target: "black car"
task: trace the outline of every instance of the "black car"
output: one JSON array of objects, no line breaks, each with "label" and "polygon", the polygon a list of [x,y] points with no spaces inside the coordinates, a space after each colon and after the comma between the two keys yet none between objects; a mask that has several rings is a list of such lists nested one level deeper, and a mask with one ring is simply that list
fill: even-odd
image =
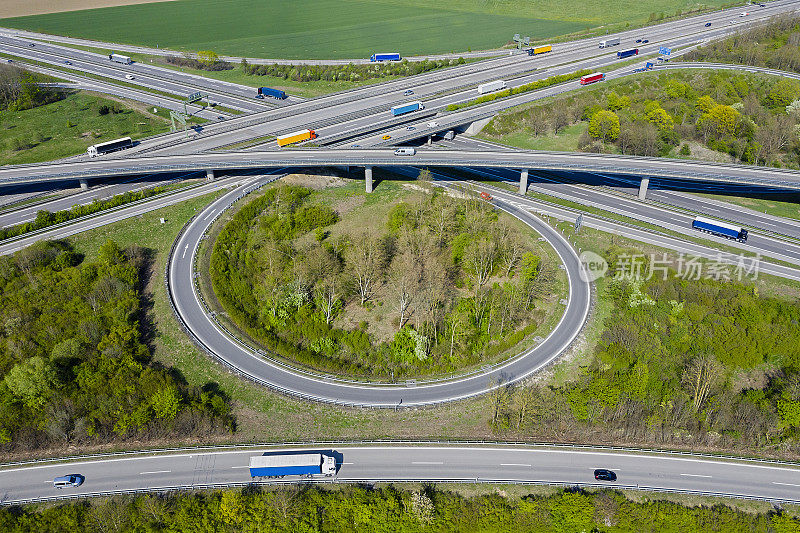
[{"label": "black car", "polygon": [[638,39],[637,38],[636,43],[641,43],[642,41],[642,39]]},{"label": "black car", "polygon": [[614,471],[606,469],[596,469],[594,472],[594,476],[596,480],[607,481],[611,482],[616,481],[617,477]]},{"label": "black car", "polygon": [[711,22],[707,22],[706,24],[705,22],[705,27],[709,27],[713,24]]},{"label": "black car", "polygon": [[641,42],[645,43],[649,43],[649,40],[647,39],[645,39]]}]

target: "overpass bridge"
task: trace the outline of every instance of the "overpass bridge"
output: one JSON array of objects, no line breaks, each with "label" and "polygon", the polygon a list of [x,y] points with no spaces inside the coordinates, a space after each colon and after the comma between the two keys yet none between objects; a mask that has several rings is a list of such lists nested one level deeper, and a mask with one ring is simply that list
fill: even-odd
[{"label": "overpass bridge", "polygon": [[800,190],[800,171],[762,167],[670,159],[598,154],[534,151],[475,151],[419,150],[415,156],[395,156],[393,150],[294,149],[281,151],[251,152],[227,152],[164,156],[146,156],[130,158],[101,158],[81,161],[0,167],[0,185],[52,181],[65,181],[76,180],[85,184],[88,179],[167,172],[206,171],[209,179],[214,179],[218,171],[252,169],[325,167],[364,167],[367,192],[372,191],[372,168],[376,166],[459,167],[520,169],[520,192],[527,189],[528,170],[588,171],[642,177],[639,197],[643,198],[650,178],[668,178],[718,184],[754,186],[779,189]]}]

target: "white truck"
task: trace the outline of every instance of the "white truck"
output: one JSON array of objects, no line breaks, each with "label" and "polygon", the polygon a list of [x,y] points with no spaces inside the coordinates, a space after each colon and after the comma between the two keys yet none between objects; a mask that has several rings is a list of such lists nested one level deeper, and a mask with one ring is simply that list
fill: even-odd
[{"label": "white truck", "polygon": [[498,80],[489,82],[478,85],[477,90],[478,94],[482,95],[487,93],[496,91],[501,90],[506,88],[506,82],[502,80]]},{"label": "white truck", "polygon": [[249,466],[251,477],[280,478],[288,475],[309,477],[314,476],[333,476],[336,472],[336,462],[334,456],[318,453],[300,452],[298,453],[278,453],[269,455],[251,456]]},{"label": "white truck", "polygon": [[130,64],[133,62],[132,61],[130,57],[118,54],[113,53],[108,55],[108,57],[111,61],[124,64]]},{"label": "white truck", "polygon": [[620,43],[620,39],[618,38],[613,38],[615,39],[610,39],[604,40],[599,42],[599,48],[604,48],[619,45]]}]

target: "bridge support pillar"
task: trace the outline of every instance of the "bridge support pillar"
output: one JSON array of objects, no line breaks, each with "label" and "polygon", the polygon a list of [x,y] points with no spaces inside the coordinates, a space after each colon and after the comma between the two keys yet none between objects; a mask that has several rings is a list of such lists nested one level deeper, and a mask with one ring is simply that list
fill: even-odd
[{"label": "bridge support pillar", "polygon": [[428,135],[427,142],[428,145],[432,145],[432,141],[433,135]]},{"label": "bridge support pillar", "polygon": [[89,189],[88,182],[86,179],[81,179],[80,178],[79,183],[81,190],[85,191]]},{"label": "bridge support pillar", "polygon": [[527,193],[528,183],[528,173],[529,173],[528,169],[522,169],[521,171],[519,185],[519,194],[524,195]]},{"label": "bridge support pillar", "polygon": [[365,166],[365,187],[366,193],[373,193],[373,170],[372,166]]},{"label": "bridge support pillar", "polygon": [[214,181],[215,179],[215,171],[212,169],[208,169],[206,172],[207,181]]},{"label": "bridge support pillar", "polygon": [[649,185],[649,178],[643,178],[641,181],[639,189],[638,196],[639,200],[644,200],[646,197],[647,190]]}]

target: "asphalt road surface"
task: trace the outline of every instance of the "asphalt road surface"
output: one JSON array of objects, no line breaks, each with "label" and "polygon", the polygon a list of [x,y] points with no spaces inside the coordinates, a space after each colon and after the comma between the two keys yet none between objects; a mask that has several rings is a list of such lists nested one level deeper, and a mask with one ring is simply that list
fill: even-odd
[{"label": "asphalt road surface", "polygon": [[[764,462],[715,459],[677,455],[613,452],[589,448],[559,448],[512,446],[355,446],[342,444],[322,447],[283,449],[290,452],[309,450],[331,454],[337,459],[337,475],[326,481],[353,482],[402,481],[544,483],[573,486],[577,485],[674,491],[734,496],[790,502],[800,501],[800,470],[795,466]],[[247,484],[251,482],[248,469],[249,457],[281,449],[271,447],[253,449],[190,450],[166,455],[137,455],[105,458],[64,463],[49,463],[0,469],[0,502],[7,504],[35,499],[53,499],[91,494]],[[57,489],[52,484],[55,477],[74,473],[85,475],[83,486]],[[596,482],[592,474],[595,468],[611,468],[617,475],[617,482]],[[289,476],[282,481],[293,483],[306,481],[302,478]]]}]

